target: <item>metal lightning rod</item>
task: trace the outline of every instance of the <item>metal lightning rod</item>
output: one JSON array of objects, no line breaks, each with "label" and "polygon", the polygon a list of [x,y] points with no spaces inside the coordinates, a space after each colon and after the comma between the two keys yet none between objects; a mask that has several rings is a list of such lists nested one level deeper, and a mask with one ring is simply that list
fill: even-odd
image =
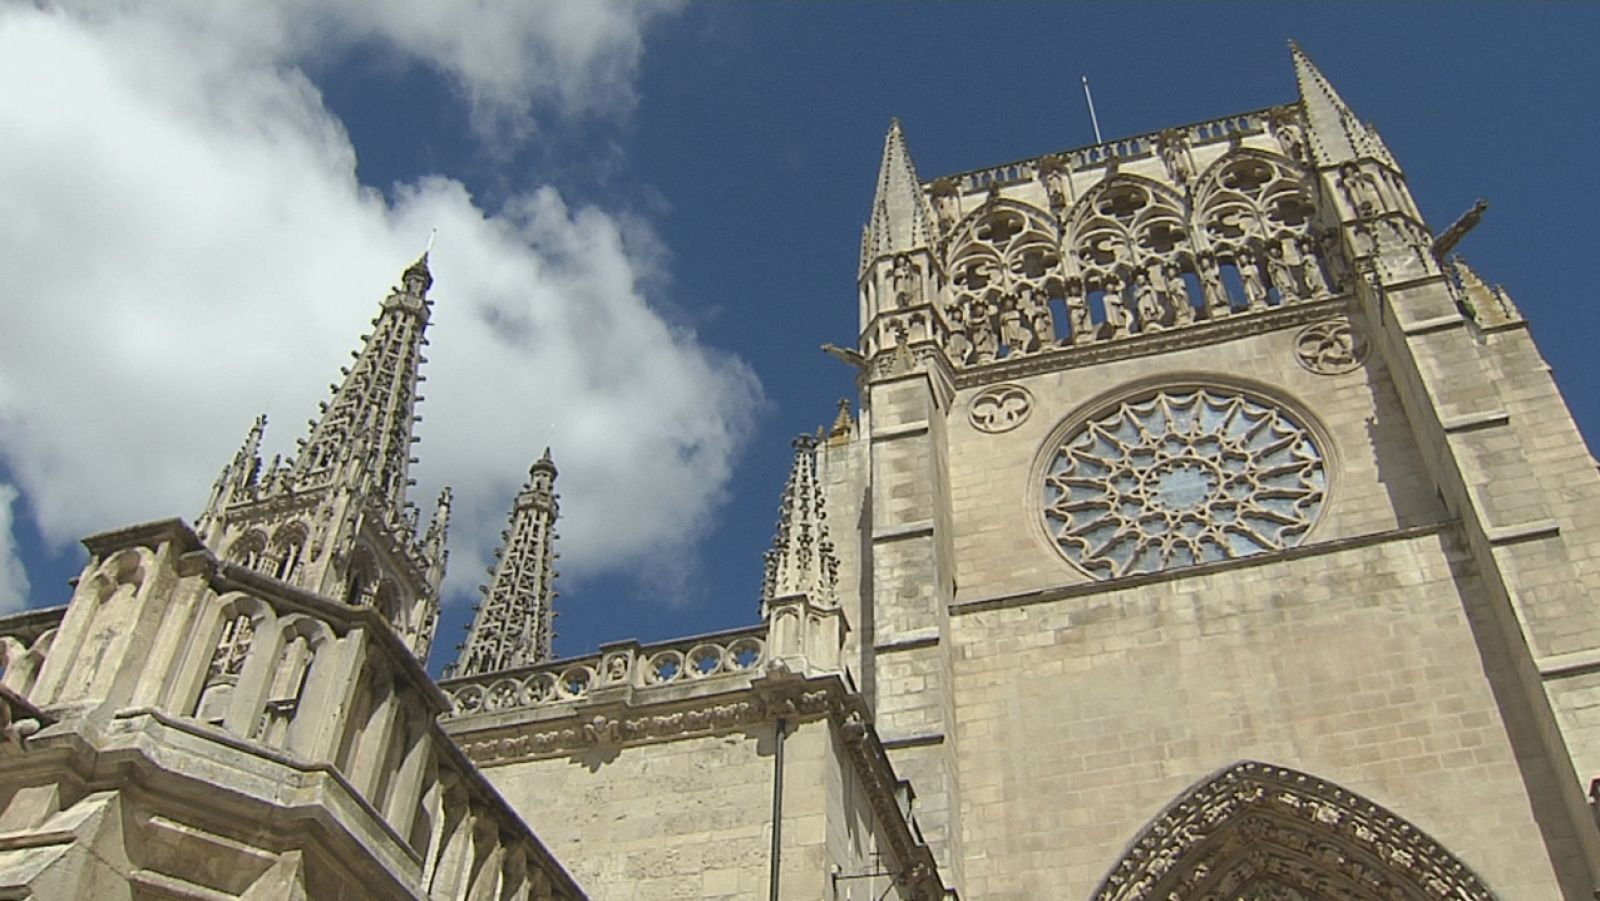
[{"label": "metal lightning rod", "polygon": [[1082,83],[1088,109],[1095,136],[1096,144],[1103,143],[1103,140],[1097,118],[1093,102],[1088,79],[1086,75],[1082,77]]}]

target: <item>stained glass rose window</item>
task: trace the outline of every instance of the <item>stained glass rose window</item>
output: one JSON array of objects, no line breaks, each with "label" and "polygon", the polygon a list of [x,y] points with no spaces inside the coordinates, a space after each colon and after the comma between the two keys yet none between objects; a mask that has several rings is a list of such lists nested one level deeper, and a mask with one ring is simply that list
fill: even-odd
[{"label": "stained glass rose window", "polygon": [[1311,432],[1295,416],[1272,402],[1237,391],[1206,387],[1163,391],[1119,403],[1074,429],[1048,459],[1043,486],[1044,523],[1050,538],[1068,559],[1096,578],[1107,579],[1253,555],[1293,546],[1301,540],[1317,516],[1325,496],[1326,478],[1323,457]]}]

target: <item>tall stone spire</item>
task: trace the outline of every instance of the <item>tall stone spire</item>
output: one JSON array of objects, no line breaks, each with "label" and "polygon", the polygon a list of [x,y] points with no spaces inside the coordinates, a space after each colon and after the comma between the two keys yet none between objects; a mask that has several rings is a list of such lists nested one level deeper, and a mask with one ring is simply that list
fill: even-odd
[{"label": "tall stone spire", "polygon": [[784,490],[773,547],[766,553],[762,603],[764,611],[780,600],[804,595],[817,605],[835,605],[838,563],[827,531],[823,498],[816,476],[816,438],[802,435],[793,442],[795,458]]},{"label": "tall stone spire", "polygon": [[1360,121],[1327,79],[1298,45],[1290,40],[1290,49],[1295,69],[1298,90],[1311,132],[1309,139],[1314,161],[1319,166],[1335,165],[1367,157],[1379,160],[1393,167],[1395,162],[1374,128]]},{"label": "tall stone spire", "polygon": [[892,119],[885,141],[871,214],[863,234],[861,270],[865,271],[874,259],[931,245],[935,233],[931,209],[922,189],[904,139],[898,118]]},{"label": "tall stone spire", "polygon": [[450,499],[446,491],[425,538],[418,540],[416,509],[407,503],[418,382],[431,303],[426,294],[433,282],[426,253],[402,273],[400,287],[392,288],[352,364],[321,409],[296,459],[281,465],[276,458],[263,469],[258,455],[266,418],[257,419],[237,457],[225,467],[197,527],[208,546],[229,562],[251,568],[305,590],[351,604],[376,606],[419,658],[426,657],[433,635],[446,557],[444,546]]},{"label": "tall stone spire", "polygon": [[480,675],[534,664],[552,657],[554,580],[554,527],[560,510],[554,488],[557,471],[547,447],[542,457],[531,466],[527,482],[515,498],[489,585],[482,589],[483,597],[456,663],[446,669],[446,677]]},{"label": "tall stone spire", "polygon": [[406,514],[406,498],[420,366],[431,304],[426,295],[433,282],[426,252],[402,274],[401,286],[391,291],[354,361],[312,428],[291,471],[296,481],[342,480],[381,508],[386,518],[398,523]]}]

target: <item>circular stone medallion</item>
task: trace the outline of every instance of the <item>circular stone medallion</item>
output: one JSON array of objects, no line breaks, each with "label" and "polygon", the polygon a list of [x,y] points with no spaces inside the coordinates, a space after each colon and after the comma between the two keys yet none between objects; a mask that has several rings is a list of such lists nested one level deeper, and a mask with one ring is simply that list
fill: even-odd
[{"label": "circular stone medallion", "polygon": [[1020,385],[1003,384],[986,389],[975,396],[969,404],[969,420],[975,428],[983,432],[998,433],[1008,431],[1022,424],[1031,413],[1032,399],[1030,393]]},{"label": "circular stone medallion", "polygon": [[1295,356],[1301,366],[1314,373],[1325,375],[1337,375],[1353,371],[1361,366],[1367,356],[1368,344],[1364,335],[1346,319],[1334,319],[1310,325],[1300,331],[1295,338]]}]

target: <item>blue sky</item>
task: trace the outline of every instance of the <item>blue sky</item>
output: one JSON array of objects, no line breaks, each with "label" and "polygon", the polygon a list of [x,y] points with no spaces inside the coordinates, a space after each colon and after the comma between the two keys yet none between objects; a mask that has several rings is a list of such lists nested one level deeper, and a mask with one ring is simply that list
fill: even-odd
[{"label": "blue sky", "polygon": [[754,622],[761,565],[795,434],[828,422],[852,375],[816,347],[855,338],[855,258],[888,119],[899,116],[923,179],[1093,142],[1078,77],[1088,75],[1108,140],[1294,100],[1287,39],[1296,38],[1355,109],[1382,132],[1436,232],[1483,197],[1491,210],[1459,249],[1482,275],[1513,293],[1585,430],[1600,428],[1594,385],[1600,318],[1589,277],[1600,234],[1596,218],[1600,8],[1590,4],[833,4],[577,5],[482,21],[431,15],[424,4],[285,1],[195,15],[174,4],[0,8],[1,79],[28,87],[0,97],[0,150],[0,270],[13,274],[9,337],[0,336],[0,478],[31,606],[61,603],[81,560],[72,536],[145,518],[194,514],[255,413],[270,412],[269,449],[289,449],[384,292],[437,226],[435,319],[415,500],[425,505],[439,484],[465,485],[471,497],[453,541],[451,596],[434,664],[451,657],[485,558],[527,464],[552,444],[565,503],[559,652],[570,655],[618,638],[656,639]]}]

